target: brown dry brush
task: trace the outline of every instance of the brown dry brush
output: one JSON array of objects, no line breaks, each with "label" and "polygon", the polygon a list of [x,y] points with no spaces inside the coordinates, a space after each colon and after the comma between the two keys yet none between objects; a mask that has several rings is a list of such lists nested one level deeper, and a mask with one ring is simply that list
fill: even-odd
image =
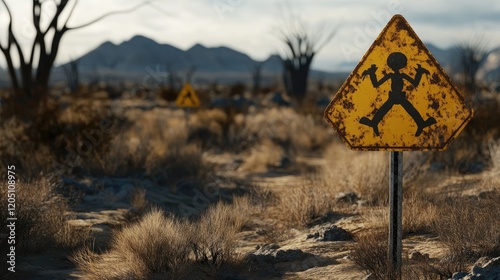
[{"label": "brown dry brush", "polygon": [[454,272],[465,271],[479,258],[485,256],[498,256],[500,253],[500,233],[498,230],[500,223],[499,217],[500,213],[498,206],[500,202],[500,193],[497,191],[474,197],[457,197],[449,198],[442,202],[439,209],[439,219],[436,219],[432,224],[433,231],[439,236],[440,241],[444,243],[448,250],[448,254],[436,264],[424,263],[423,268],[427,273],[438,275],[442,277],[451,277]]},{"label": "brown dry brush", "polygon": [[[15,193],[15,216],[17,219],[15,222],[16,240],[15,238],[16,254],[21,255],[26,255],[36,253],[51,248],[60,248],[68,250],[74,250],[80,248],[89,238],[89,229],[72,227],[67,223],[71,216],[67,214],[69,208],[66,200],[55,192],[55,185],[45,179],[38,179],[30,182],[17,181]],[[7,226],[8,211],[7,190],[7,184],[2,184],[0,188],[0,210],[1,229],[0,234],[9,234]],[[3,251],[9,246],[2,246],[2,259],[3,261],[7,253]]]},{"label": "brown dry brush", "polygon": [[88,247],[78,252],[72,256],[72,260],[79,269],[80,279],[216,279],[224,268],[238,265],[240,260],[234,251],[236,244],[236,235],[245,222],[247,212],[243,213],[238,209],[247,207],[249,202],[243,199],[232,205],[220,203],[211,207],[195,221],[189,221],[164,214],[160,209],[154,209],[143,217],[139,222],[131,224],[114,234],[110,250],[101,254],[96,253]]},{"label": "brown dry brush", "polygon": [[431,152],[431,162],[439,163],[447,170],[454,171],[458,171],[462,173],[466,173],[474,171],[474,165],[481,163],[487,166],[493,163],[488,150],[485,146],[489,143],[500,140],[500,128],[497,123],[500,123],[500,98],[498,97],[490,99],[485,98],[480,100],[476,105],[474,115],[468,124],[460,134],[446,150],[441,152]]},{"label": "brown dry brush", "polygon": [[353,249],[350,254],[352,259],[358,266],[362,268],[375,279],[388,279],[389,275],[389,267],[387,250],[388,246],[388,233],[385,231],[374,231],[374,232],[357,235],[354,239],[356,242]]},{"label": "brown dry brush", "polygon": [[299,186],[281,193],[278,196],[278,203],[276,206],[276,219],[283,222],[289,227],[305,227],[318,218],[323,217],[332,212],[333,212],[336,205],[332,188],[325,184],[313,181],[306,185]]},{"label": "brown dry brush", "polygon": [[25,104],[14,103],[1,111],[0,137],[4,140],[0,144],[0,158],[2,162],[13,164],[24,170],[25,177],[35,178],[41,172],[58,171],[63,168],[65,173],[70,172],[72,167],[82,163],[91,162],[95,155],[103,153],[109,149],[111,140],[119,126],[125,125],[124,120],[113,111],[107,103],[100,100],[82,99],[67,97],[60,99],[47,95],[37,105],[35,110]]},{"label": "brown dry brush", "polygon": [[98,254],[88,247],[81,250],[72,256],[72,260],[81,271],[80,279],[153,279],[157,277],[165,279],[181,279],[186,273],[186,260],[189,254],[189,237],[184,234],[188,223],[171,217],[166,217],[160,210],[153,210],[139,222],[125,227],[120,231],[114,234],[110,250],[102,254]]},{"label": "brown dry brush", "polygon": [[[373,232],[358,234],[354,239],[356,243],[350,253],[352,259],[360,268],[364,269],[366,273],[371,275],[371,279],[383,280],[390,279],[398,279],[397,275],[392,275],[388,257],[388,234],[387,230],[374,230]],[[422,264],[416,264],[407,258],[409,257],[403,253],[401,272],[401,279],[409,280],[420,279],[437,279],[436,276],[422,269]]]}]

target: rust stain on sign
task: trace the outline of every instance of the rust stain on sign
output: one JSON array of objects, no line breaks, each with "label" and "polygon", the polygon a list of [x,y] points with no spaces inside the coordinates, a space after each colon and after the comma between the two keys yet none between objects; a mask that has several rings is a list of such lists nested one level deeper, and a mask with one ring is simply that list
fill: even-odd
[{"label": "rust stain on sign", "polygon": [[325,111],[325,118],[337,131],[345,143],[353,150],[384,150],[393,151],[416,150],[444,150],[462,130],[472,117],[473,110],[453,84],[448,76],[418,37],[404,18],[400,15],[395,15],[389,22],[339,90]]}]

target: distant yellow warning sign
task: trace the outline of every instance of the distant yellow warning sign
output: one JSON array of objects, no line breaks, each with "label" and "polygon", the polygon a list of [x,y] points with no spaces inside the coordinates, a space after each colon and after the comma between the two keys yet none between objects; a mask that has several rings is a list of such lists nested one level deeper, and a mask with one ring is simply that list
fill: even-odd
[{"label": "distant yellow warning sign", "polygon": [[192,87],[189,83],[186,83],[185,85],[180,92],[176,100],[176,104],[178,107],[185,108],[193,108],[198,107],[202,104],[199,98]]},{"label": "distant yellow warning sign", "polygon": [[450,79],[418,37],[404,18],[400,15],[395,15],[383,30],[337,93],[325,111],[325,117],[337,131],[346,144],[353,150],[387,150],[392,151],[415,150],[443,150],[462,130],[472,117],[473,112],[470,106],[452,83]]}]

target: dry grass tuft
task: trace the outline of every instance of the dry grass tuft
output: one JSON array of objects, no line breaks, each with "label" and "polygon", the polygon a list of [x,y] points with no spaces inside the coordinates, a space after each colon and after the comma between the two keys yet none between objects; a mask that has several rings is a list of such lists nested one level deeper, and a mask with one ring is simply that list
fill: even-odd
[{"label": "dry grass tuft", "polygon": [[388,256],[388,233],[386,229],[382,230],[374,230],[368,233],[358,234],[354,239],[356,243],[350,253],[352,260],[360,267],[366,271],[366,273],[371,275],[369,279],[385,280],[388,279],[403,279],[407,280],[422,279],[436,279],[436,277],[423,268],[422,264],[416,265],[403,253],[401,272],[401,278],[391,274]]},{"label": "dry grass tuft", "polygon": [[477,197],[459,197],[446,200],[440,207],[439,216],[440,218],[433,223],[433,229],[438,234],[440,239],[449,249],[452,256],[456,256],[468,260],[487,255],[495,255],[500,253],[500,233],[498,230],[500,227],[500,209],[498,205],[500,202],[500,193],[496,192]]},{"label": "dry grass tuft", "polygon": [[403,233],[425,233],[432,232],[433,225],[440,219],[439,214],[439,207],[434,204],[430,198],[422,194],[411,193],[408,195],[404,196],[403,200],[402,215],[403,229]]},{"label": "dry grass tuft", "polygon": [[[28,183],[17,180],[16,189],[16,205],[15,214],[17,219],[16,224],[16,239],[18,252],[22,254],[32,253],[56,246],[70,249],[75,248],[83,244],[88,237],[88,231],[75,229],[67,223],[69,217],[67,213],[69,209],[66,200],[54,192],[55,185],[45,179],[39,179]],[[0,205],[1,209],[7,209],[7,185],[2,183]],[[2,221],[2,232],[6,227],[7,211],[0,211],[0,217]]]},{"label": "dry grass tuft", "polygon": [[161,210],[154,209],[143,217],[139,222],[130,225],[115,233],[110,250],[102,254],[98,254],[89,248],[85,248],[74,255],[71,259],[81,271],[80,279],[209,279],[216,278],[222,268],[238,264],[240,259],[235,255],[236,235],[245,223],[247,213],[239,210],[249,206],[249,200],[241,198],[234,201],[234,205],[220,203],[211,207],[195,223],[169,216],[165,216]]},{"label": "dry grass tuft", "polygon": [[351,151],[344,147],[339,146],[339,144],[333,144],[326,150],[325,157],[327,164],[322,174],[324,182],[334,182],[333,188],[340,192],[354,192],[363,200],[367,201],[371,205],[386,205],[388,201],[388,188],[389,158],[386,153],[374,152],[357,152]]},{"label": "dry grass tuft", "polygon": [[161,210],[154,209],[143,217],[141,221],[126,227],[114,234],[110,251],[100,255],[87,248],[75,254],[71,259],[82,272],[81,279],[151,279],[157,277],[171,279],[180,279],[187,274],[188,258],[190,251],[190,236],[185,234],[190,226],[185,222],[170,216],[165,216]]},{"label": "dry grass tuft", "polygon": [[276,219],[283,222],[290,227],[303,227],[311,223],[314,219],[322,217],[333,211],[335,206],[334,192],[332,192],[332,188],[325,184],[316,182],[311,182],[309,185],[299,186],[285,192],[278,194],[278,202],[276,206]]},{"label": "dry grass tuft", "polygon": [[113,139],[109,151],[100,155],[96,155],[95,160],[87,167],[94,175],[99,174],[109,176],[137,176],[146,175],[157,183],[174,186],[181,181],[190,181],[203,183],[212,170],[212,166],[204,161],[202,147],[194,141],[189,141],[189,127],[182,111],[154,109],[146,112],[132,110],[128,114],[128,118],[135,118],[135,123],[129,128],[121,132],[121,136]]},{"label": "dry grass tuft", "polygon": [[114,236],[112,247],[118,255],[130,257],[133,262],[139,263],[148,269],[152,273],[178,273],[181,269],[189,253],[189,244],[190,240],[182,233],[186,231],[187,224],[172,217],[165,217],[162,211],[157,210],[153,210],[139,223],[125,228]]},{"label": "dry grass tuft", "polygon": [[229,205],[221,202],[211,207],[200,217],[198,222],[191,227],[191,234],[193,240],[191,244],[196,262],[200,265],[201,270],[204,275],[208,277],[212,277],[216,276],[219,269],[229,266],[238,264],[241,260],[234,253],[237,242],[237,234],[246,222],[248,212],[244,212],[246,206],[240,208],[243,204],[248,205],[248,200],[244,201],[240,200],[237,205]]},{"label": "dry grass tuft", "polygon": [[333,130],[329,129],[322,118],[314,118],[313,115],[304,115],[290,108],[272,108],[259,110],[255,109],[248,114],[239,114],[235,116],[233,122],[229,128],[226,143],[238,153],[254,146],[267,139],[283,147],[288,152],[295,154],[305,154],[316,151],[323,150],[332,138]]},{"label": "dry grass tuft", "polygon": [[254,209],[258,211],[262,211],[266,210],[269,206],[276,205],[278,201],[278,196],[272,191],[272,187],[265,187],[257,185],[252,185],[250,191],[250,199],[251,205],[255,207]]},{"label": "dry grass tuft", "polygon": [[55,162],[67,164],[76,164],[75,155],[69,150],[78,152],[85,161],[90,158],[90,154],[103,154],[109,149],[113,133],[103,133],[98,137],[93,135],[95,143],[91,145],[85,134],[92,133],[101,129],[101,125],[104,121],[110,129],[122,123],[117,116],[109,107],[109,102],[87,98],[66,97],[60,100],[49,95],[45,95],[37,100],[32,100],[27,104],[12,102],[0,112],[3,125],[0,126],[0,136],[3,140],[0,146],[0,155],[4,159],[8,159],[10,163],[14,163],[21,169],[25,170],[25,176],[29,178],[35,178],[42,172],[53,172],[62,170],[50,170]]},{"label": "dry grass tuft", "polygon": [[239,171],[250,172],[264,172],[273,167],[280,167],[283,160],[285,156],[285,152],[283,148],[278,145],[267,139],[260,143],[256,144],[250,151],[248,156],[242,165],[238,169]]},{"label": "dry grass tuft", "polygon": [[352,260],[359,266],[364,269],[367,273],[371,274],[374,279],[389,279],[389,268],[387,251],[388,245],[388,236],[387,232],[381,231],[373,231],[373,232],[357,235],[354,239],[356,243],[351,253]]}]

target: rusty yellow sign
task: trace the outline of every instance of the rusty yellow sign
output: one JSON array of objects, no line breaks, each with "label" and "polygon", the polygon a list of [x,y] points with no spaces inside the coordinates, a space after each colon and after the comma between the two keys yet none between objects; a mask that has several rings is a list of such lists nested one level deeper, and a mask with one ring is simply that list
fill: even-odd
[{"label": "rusty yellow sign", "polygon": [[189,83],[186,83],[185,85],[180,92],[176,100],[176,103],[177,107],[184,108],[195,108],[200,106],[201,104],[200,100],[196,93],[192,87]]},{"label": "rusty yellow sign", "polygon": [[400,15],[395,15],[386,26],[339,90],[325,111],[325,118],[337,131],[345,143],[353,150],[382,150],[393,151],[416,150],[443,150],[462,130],[472,117],[473,111],[470,106],[452,83],[448,76],[418,37],[404,18]]}]

